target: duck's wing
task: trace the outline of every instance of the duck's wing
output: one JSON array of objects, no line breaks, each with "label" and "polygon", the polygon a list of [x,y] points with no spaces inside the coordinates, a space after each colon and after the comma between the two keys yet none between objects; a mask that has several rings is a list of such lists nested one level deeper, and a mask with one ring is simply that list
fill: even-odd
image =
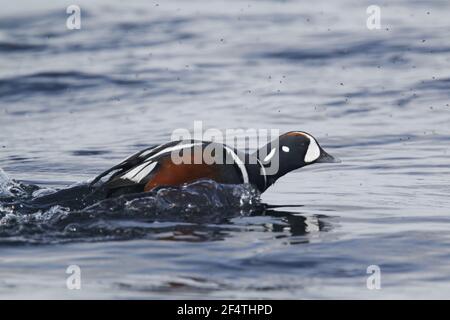
[{"label": "duck's wing", "polygon": [[[169,148],[181,142],[179,141],[173,141],[168,143],[160,145],[150,147],[142,150],[132,155],[124,160],[118,164],[105,171],[92,180],[89,186],[92,186],[98,182],[103,178],[108,175],[112,173],[111,177],[109,178],[108,183],[120,177],[124,176],[127,172],[131,172],[135,168],[140,168],[144,164],[151,161],[152,158],[161,151]],[[136,184],[136,181],[131,183]]]},{"label": "duck's wing", "polygon": [[112,189],[127,187],[133,187],[133,189],[139,189],[140,186],[144,186],[150,178],[153,171],[159,164],[159,160],[170,155],[171,152],[178,151],[196,146],[200,146],[205,144],[205,142],[192,140],[184,140],[180,141],[174,141],[158,146],[145,149],[131,156],[115,166],[102,173],[93,180],[90,185],[92,186],[106,176],[111,174],[110,178],[101,186]]}]

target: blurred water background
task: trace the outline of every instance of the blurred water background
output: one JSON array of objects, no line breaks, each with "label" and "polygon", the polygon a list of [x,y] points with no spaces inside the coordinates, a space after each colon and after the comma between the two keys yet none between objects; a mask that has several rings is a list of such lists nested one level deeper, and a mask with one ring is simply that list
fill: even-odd
[{"label": "blurred water background", "polygon": [[[448,1],[262,1],[105,1],[29,1],[13,2],[1,0],[0,21],[0,169],[0,284],[0,298],[284,298],[450,298],[450,125],[450,10]],[[189,201],[181,200],[172,191],[136,202],[105,203],[77,213],[57,204],[46,209],[26,208],[26,200],[90,179],[127,156],[147,146],[168,141],[175,128],[191,128],[196,120],[203,121],[205,128],[276,128],[282,131],[303,130],[314,134],[326,150],[344,160],[341,164],[311,166],[285,176],[259,199],[251,190],[241,186],[199,185],[180,191],[188,194]],[[67,290],[65,269],[73,263],[82,269],[82,290]],[[73,3],[81,7],[81,30],[66,29],[66,8]],[[374,4],[381,7],[381,29],[368,30],[366,7]],[[381,290],[369,290],[366,285],[370,264],[381,268]],[[204,187],[214,199],[205,200]]]}]

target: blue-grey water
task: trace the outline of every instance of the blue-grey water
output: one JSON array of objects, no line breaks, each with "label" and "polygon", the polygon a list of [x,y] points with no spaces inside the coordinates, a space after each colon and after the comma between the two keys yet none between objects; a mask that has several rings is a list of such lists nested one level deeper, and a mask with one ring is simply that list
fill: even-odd
[{"label": "blue-grey water", "polygon": [[[344,298],[450,298],[450,6],[448,1],[285,1],[126,1],[76,1],[81,9],[81,30],[66,29],[66,8],[71,1],[0,1],[0,259],[0,298],[157,298],[273,298],[277,299]],[[340,164],[310,166],[287,175],[260,197],[247,186],[226,186],[203,182],[177,189],[168,189],[144,198],[100,201],[86,208],[73,208],[61,199],[42,207],[29,204],[41,197],[76,184],[80,189],[92,178],[129,155],[151,145],[168,141],[174,128],[192,128],[194,121],[203,121],[205,128],[275,128],[281,131],[302,130],[314,135],[325,149],[342,160]],[[77,264],[81,270],[81,290],[68,290],[66,267]],[[368,30],[366,7],[374,4],[381,7],[381,29]],[[381,289],[369,290],[367,267],[374,265],[380,268]]]}]

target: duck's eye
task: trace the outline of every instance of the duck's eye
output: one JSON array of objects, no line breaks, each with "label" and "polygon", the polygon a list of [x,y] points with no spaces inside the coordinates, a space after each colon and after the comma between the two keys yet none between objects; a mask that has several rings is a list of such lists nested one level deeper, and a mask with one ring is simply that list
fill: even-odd
[{"label": "duck's eye", "polygon": [[289,147],[285,146],[282,146],[282,151],[287,152],[289,152],[290,151]]}]

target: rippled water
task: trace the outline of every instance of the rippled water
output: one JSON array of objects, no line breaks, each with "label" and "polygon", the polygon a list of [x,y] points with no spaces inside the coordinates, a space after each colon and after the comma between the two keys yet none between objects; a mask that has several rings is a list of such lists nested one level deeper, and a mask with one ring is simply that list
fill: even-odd
[{"label": "rippled water", "polygon": [[[301,2],[293,1],[166,1],[162,2],[128,1],[126,7],[115,1],[78,1],[82,11],[82,30],[66,30],[66,8],[58,1],[3,3],[0,22],[0,169],[0,281],[0,298],[366,298],[450,298],[450,156],[450,38],[449,5],[447,1],[379,1],[382,29],[366,29],[366,8],[374,2],[353,0]],[[311,166],[287,175],[261,196],[247,186],[222,186],[205,180],[186,187],[160,190],[158,194],[110,200],[94,199],[89,203],[77,202],[77,195],[86,191],[88,180],[133,153],[148,146],[168,141],[175,128],[192,128],[194,120],[201,120],[207,128],[276,128],[282,131],[305,130],[315,135],[328,152],[344,160],[341,164]],[[82,290],[66,290],[66,268],[73,263],[82,269]],[[381,290],[367,290],[367,266],[378,265],[381,270]]]}]

